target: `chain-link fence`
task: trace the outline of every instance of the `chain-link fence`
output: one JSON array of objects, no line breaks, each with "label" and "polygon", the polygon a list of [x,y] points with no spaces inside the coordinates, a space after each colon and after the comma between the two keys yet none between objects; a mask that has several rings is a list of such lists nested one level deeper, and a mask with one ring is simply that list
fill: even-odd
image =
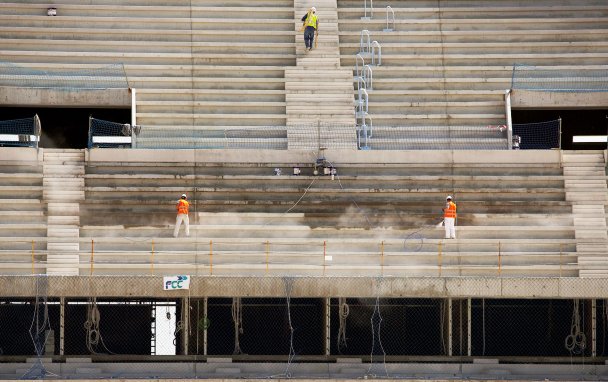
[{"label": "chain-link fence", "polygon": [[608,91],[608,69],[603,67],[574,69],[565,69],[557,67],[539,67],[520,64],[515,64],[513,68],[512,81],[511,88],[519,90],[545,91],[552,92],[604,92]]},{"label": "chain-link fence", "polygon": [[606,375],[608,299],[544,299],[418,298],[294,297],[294,280],[284,280],[284,297],[197,297],[135,298],[52,298],[46,295],[45,281],[42,277],[37,284],[37,296],[30,298],[1,298],[0,303],[0,374],[4,377],[11,373],[17,379],[63,378],[172,377],[330,377],[335,378],[440,376],[465,377],[497,373],[514,376],[522,373],[515,364],[527,364],[525,374],[554,375],[586,375],[591,378]]},{"label": "chain-link fence", "polygon": [[[34,276],[13,281],[14,288],[4,288],[0,303],[0,376],[33,379],[47,378],[188,377],[321,377],[344,378],[373,376],[382,377],[412,377],[416,374],[467,377],[497,373],[513,376],[521,374],[517,364],[527,364],[525,373],[544,375],[586,375],[596,378],[608,372],[605,362],[608,358],[608,296],[589,297],[606,288],[606,279],[586,279],[578,297],[563,297],[560,292],[545,298],[485,298],[472,283],[467,289],[470,297],[449,297],[444,291],[422,290],[424,279],[406,281],[410,287],[399,291],[396,287],[400,281],[380,278],[240,278],[224,279],[192,278],[184,288],[169,279],[115,278],[110,279]],[[551,283],[548,279],[529,280],[522,278],[514,281],[520,289],[530,288],[531,283]],[[27,290],[28,296],[10,297],[11,289],[16,295]],[[490,279],[470,280],[470,282],[492,284]],[[324,283],[329,289],[315,288]]]},{"label": "chain-link fence", "polygon": [[[325,148],[332,149],[373,150],[437,150],[441,149],[458,150],[476,149],[489,150],[509,150],[506,125],[472,126],[425,126],[421,127],[393,126],[359,126],[322,122],[285,126],[267,126],[243,128],[208,128],[210,127],[169,129],[143,125],[134,139],[133,148],[151,149],[254,149],[277,150],[316,150]],[[92,147],[105,147],[93,144]]]},{"label": "chain-link fence", "polygon": [[126,73],[122,64],[114,64],[105,66],[74,70],[68,67],[39,69],[21,64],[17,64],[6,62],[0,62],[0,86],[9,86],[18,87],[64,89],[68,90],[73,89],[129,89]]}]

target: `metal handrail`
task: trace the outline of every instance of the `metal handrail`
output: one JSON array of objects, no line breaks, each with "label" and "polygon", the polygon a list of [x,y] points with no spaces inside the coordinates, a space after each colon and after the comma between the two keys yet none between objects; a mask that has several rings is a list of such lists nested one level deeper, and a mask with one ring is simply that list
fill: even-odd
[{"label": "metal handrail", "polygon": [[357,111],[357,117],[363,117],[368,114],[368,104],[369,96],[365,88],[359,88],[358,90]]},{"label": "metal handrail", "polygon": [[[363,69],[365,65],[364,59],[362,55],[363,54],[357,53],[355,59],[355,74],[356,78],[363,78]],[[360,59],[362,63],[361,66],[361,71],[359,68],[359,59]]]},{"label": "metal handrail", "polygon": [[[390,32],[394,30],[395,26],[395,15],[394,11],[391,6],[387,6],[386,9],[386,29],[384,29],[384,32]],[[390,28],[389,25],[389,9],[392,14],[392,22],[393,28]]]},{"label": "metal handrail", "polygon": [[377,40],[376,42],[375,40],[370,44],[372,45],[371,52],[371,57],[372,61],[371,65],[375,65],[375,54],[376,46],[378,49],[378,61],[377,65],[380,66],[381,64],[381,47]]},{"label": "metal handrail", "polygon": [[[358,53],[365,54],[369,54],[371,51],[370,34],[368,30],[363,30],[361,31],[360,40],[360,52]],[[366,43],[364,43],[364,35],[366,38]]]},{"label": "metal handrail", "polygon": [[372,65],[366,64],[368,65],[364,65],[363,70],[362,76],[365,83],[365,88],[371,90],[373,90],[373,72],[371,66]]},{"label": "metal handrail", "polygon": [[367,16],[367,0],[364,0],[364,16],[360,18],[362,19],[360,20],[368,20],[371,18],[373,18],[373,0],[370,0],[370,17]]},{"label": "metal handrail", "polygon": [[[372,137],[373,127],[373,122],[371,117],[366,112],[365,115],[361,115],[361,122],[359,131],[357,135],[358,141],[358,145],[359,149],[364,150],[369,150],[370,148],[368,144],[368,140]],[[370,122],[369,126],[365,123],[368,118]],[[361,142],[363,134],[364,146],[362,146]]]}]

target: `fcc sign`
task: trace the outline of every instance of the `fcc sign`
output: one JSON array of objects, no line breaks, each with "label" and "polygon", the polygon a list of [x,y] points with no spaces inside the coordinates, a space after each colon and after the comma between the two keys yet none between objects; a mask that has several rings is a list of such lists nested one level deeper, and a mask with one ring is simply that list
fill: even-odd
[{"label": "fcc sign", "polygon": [[179,275],[177,276],[173,276],[163,277],[163,286],[164,290],[185,290],[189,289],[190,277],[185,275]]}]

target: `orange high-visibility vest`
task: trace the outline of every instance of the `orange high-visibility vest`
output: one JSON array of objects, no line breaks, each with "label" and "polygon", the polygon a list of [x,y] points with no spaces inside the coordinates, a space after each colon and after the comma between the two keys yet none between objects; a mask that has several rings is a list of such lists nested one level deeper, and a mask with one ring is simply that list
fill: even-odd
[{"label": "orange high-visibility vest", "polygon": [[178,214],[188,214],[189,203],[185,200],[183,199],[178,200],[177,209]]},{"label": "orange high-visibility vest", "polygon": [[446,208],[444,208],[444,218],[456,218],[456,211],[457,207],[456,204],[451,201],[447,203],[446,204]]}]

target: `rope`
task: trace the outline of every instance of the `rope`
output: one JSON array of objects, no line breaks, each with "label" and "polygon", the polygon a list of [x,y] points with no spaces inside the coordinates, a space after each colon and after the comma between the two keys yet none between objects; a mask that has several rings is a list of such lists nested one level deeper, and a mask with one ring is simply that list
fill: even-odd
[{"label": "rope", "polygon": [[339,326],[337,340],[337,348],[340,353],[342,353],[342,349],[347,347],[346,332],[346,320],[350,313],[349,306],[346,302],[346,298],[339,298],[338,300],[339,322]]},{"label": "rope", "polygon": [[581,322],[579,309],[580,299],[573,299],[573,309],[571,327],[571,332],[565,339],[565,348],[572,354],[583,354],[586,347],[586,337],[585,333],[581,329]]}]

